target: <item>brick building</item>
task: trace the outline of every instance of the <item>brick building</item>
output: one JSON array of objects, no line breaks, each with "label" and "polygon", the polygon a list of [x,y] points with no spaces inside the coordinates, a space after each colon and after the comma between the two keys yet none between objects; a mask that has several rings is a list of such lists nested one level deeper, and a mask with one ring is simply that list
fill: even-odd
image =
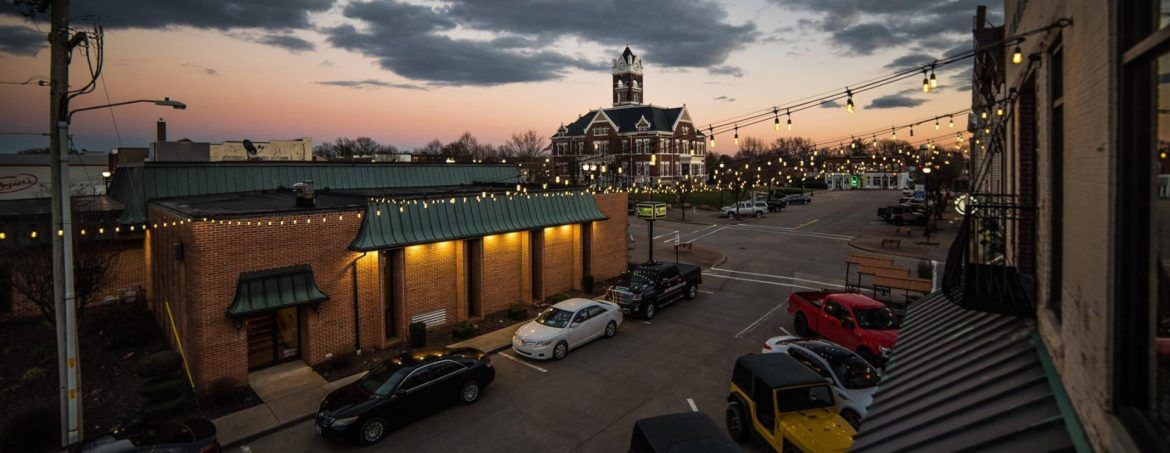
[{"label": "brick building", "polygon": [[619,58],[612,61],[612,107],[591,110],[568,124],[562,123],[551,138],[551,152],[557,175],[584,182],[592,180],[615,185],[623,185],[706,179],[705,158],[707,153],[704,133],[697,129],[686,106],[670,108],[644,104],[643,61],[627,47]]},{"label": "brick building", "polygon": [[[977,47],[972,130],[980,140],[974,164],[983,169],[972,175],[973,203],[948,258],[942,284],[944,299],[911,310],[891,360],[897,372],[888,374],[855,443],[858,451],[931,450],[985,450],[1170,451],[1170,271],[1170,197],[1167,155],[1170,147],[1170,6],[1165,0],[1046,1],[1005,0],[1003,26],[990,25],[981,9],[974,26]],[[898,427],[915,426],[913,434]]]},{"label": "brick building", "polygon": [[[250,370],[296,359],[314,365],[336,355],[403,344],[411,322],[425,322],[431,329],[481,318],[507,309],[510,303],[532,304],[564,291],[590,289],[594,280],[608,279],[626,270],[626,202],[624,194],[592,194],[581,190],[531,191],[518,182],[517,168],[506,165],[428,165],[288,163],[150,163],[117,169],[110,195],[125,204],[118,217],[119,234],[137,234],[145,297],[172,344],[184,354],[200,390],[222,379],[245,384]],[[301,181],[313,181],[311,189],[290,187]]]}]

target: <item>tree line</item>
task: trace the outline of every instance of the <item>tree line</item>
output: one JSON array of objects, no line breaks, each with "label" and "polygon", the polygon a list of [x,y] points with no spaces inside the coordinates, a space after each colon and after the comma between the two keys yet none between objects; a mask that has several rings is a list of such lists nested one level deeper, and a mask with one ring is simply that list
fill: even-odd
[{"label": "tree line", "polygon": [[[513,133],[509,139],[499,146],[480,142],[471,132],[465,132],[452,142],[444,143],[438,139],[434,139],[421,146],[409,151],[411,154],[455,157],[468,157],[477,160],[511,159],[524,160],[531,160],[543,155],[547,146],[547,138],[534,130],[528,130],[520,133]],[[404,152],[399,148],[390,144],[382,144],[369,137],[362,136],[355,138],[340,137],[335,140],[322,142],[314,147],[314,156],[325,159],[346,160],[361,156],[371,156],[381,154],[396,154]]]}]

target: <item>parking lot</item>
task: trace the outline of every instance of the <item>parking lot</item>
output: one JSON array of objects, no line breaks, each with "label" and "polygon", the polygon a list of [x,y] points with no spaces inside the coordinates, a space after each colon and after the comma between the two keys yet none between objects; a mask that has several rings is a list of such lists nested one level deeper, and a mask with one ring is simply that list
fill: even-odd
[{"label": "parking lot", "polygon": [[[838,288],[844,283],[845,260],[851,236],[876,219],[875,210],[898,196],[893,190],[819,194],[812,205],[789,206],[783,212],[756,219],[733,221],[702,212],[688,216],[688,222],[658,221],[655,226],[656,258],[661,261],[675,259],[671,246],[676,239],[722,252],[727,258],[713,268],[703,269],[703,284],[698,298],[669,305],[651,323],[627,317],[614,339],[600,339],[572,352],[561,362],[540,362],[523,359],[506,350],[492,356],[498,375],[477,404],[451,408],[390,433],[384,441],[368,449],[375,451],[473,451],[496,452],[533,451],[626,451],[635,419],[698,409],[722,424],[731,366],[736,356],[759,351],[766,338],[793,332],[785,301],[790,291]],[[337,451],[352,449],[353,445],[335,445],[316,437],[311,420],[248,443],[244,448],[258,452],[284,452],[314,450]],[[631,218],[631,259],[644,259],[647,236],[643,221]],[[743,445],[749,451],[764,451],[759,445]]]}]

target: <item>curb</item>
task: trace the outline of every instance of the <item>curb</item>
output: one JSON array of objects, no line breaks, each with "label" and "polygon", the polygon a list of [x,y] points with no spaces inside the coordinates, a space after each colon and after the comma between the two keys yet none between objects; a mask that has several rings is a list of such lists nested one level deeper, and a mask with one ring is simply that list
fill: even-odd
[{"label": "curb", "polygon": [[719,266],[726,262],[727,258],[727,255],[720,251],[722,258],[718,260],[715,264],[711,265],[708,269],[711,269]]},{"label": "curb", "polygon": [[852,239],[848,244],[853,248],[871,253],[881,254],[888,255],[896,256],[913,259],[924,260],[930,261],[930,259],[925,257],[914,255],[907,254],[903,253],[898,253],[892,252],[885,250],[876,250],[855,244]]},{"label": "curb", "polygon": [[249,442],[285,429],[291,426],[314,418],[314,413],[309,414],[289,420],[285,422],[278,423],[272,426],[251,434],[227,444],[223,444],[221,448],[224,450],[236,447]]}]

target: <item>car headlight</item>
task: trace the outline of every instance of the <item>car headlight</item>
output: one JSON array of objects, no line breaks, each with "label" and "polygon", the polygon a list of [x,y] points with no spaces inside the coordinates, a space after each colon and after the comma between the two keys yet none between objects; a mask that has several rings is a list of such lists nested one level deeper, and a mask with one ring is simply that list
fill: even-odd
[{"label": "car headlight", "polygon": [[547,346],[551,344],[552,344],[552,339],[538,342],[539,345],[542,346]]},{"label": "car headlight", "polygon": [[356,422],[359,417],[355,416],[353,417],[336,419],[331,426],[334,427],[344,427],[352,424]]}]

